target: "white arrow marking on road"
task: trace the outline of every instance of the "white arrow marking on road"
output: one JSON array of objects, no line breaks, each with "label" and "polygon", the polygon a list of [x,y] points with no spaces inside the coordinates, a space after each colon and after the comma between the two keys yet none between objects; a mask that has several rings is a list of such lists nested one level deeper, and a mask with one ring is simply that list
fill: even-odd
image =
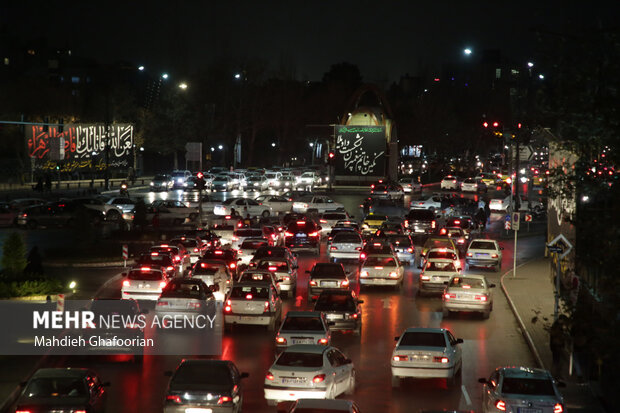
[{"label": "white arrow marking on road", "polygon": [[387,299],[382,299],[383,303],[383,308],[386,309],[390,308],[391,307],[390,302],[391,304],[391,300],[386,298]]},{"label": "white arrow marking on road", "polygon": [[463,395],[465,399],[467,405],[470,406],[471,404],[471,400],[465,387],[465,385],[462,385],[461,387]]}]

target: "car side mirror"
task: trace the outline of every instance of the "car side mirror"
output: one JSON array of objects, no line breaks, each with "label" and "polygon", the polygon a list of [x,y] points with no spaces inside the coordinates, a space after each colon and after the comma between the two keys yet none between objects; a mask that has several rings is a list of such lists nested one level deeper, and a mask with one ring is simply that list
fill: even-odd
[{"label": "car side mirror", "polygon": [[479,377],[478,382],[482,384],[487,384],[488,382],[486,378],[480,378]]},{"label": "car side mirror", "polygon": [[243,372],[240,374],[240,378],[242,379],[247,378],[249,377],[249,373],[245,372]]},{"label": "car side mirror", "polygon": [[165,371],[164,374],[164,376],[168,377],[172,377],[173,373],[172,371]]},{"label": "car side mirror", "polygon": [[492,284],[489,285],[489,288],[495,288],[496,286],[496,285],[492,283]]},{"label": "car side mirror", "polygon": [[461,344],[465,341],[461,338],[457,338],[456,340],[456,344]]}]

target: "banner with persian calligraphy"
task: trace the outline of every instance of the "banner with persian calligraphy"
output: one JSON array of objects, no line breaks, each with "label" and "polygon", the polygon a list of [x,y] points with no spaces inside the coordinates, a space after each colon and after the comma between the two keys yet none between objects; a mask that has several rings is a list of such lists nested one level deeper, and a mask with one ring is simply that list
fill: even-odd
[{"label": "banner with persian calligraphy", "polygon": [[[99,124],[66,124],[61,133],[57,126],[49,126],[46,132],[43,126],[28,126],[25,131],[28,155],[35,160],[35,165],[40,168],[51,160],[50,155],[53,138],[64,138],[64,161],[78,165],[90,165],[99,163],[105,157],[106,147],[106,126]],[[127,164],[126,160],[133,154],[134,137],[132,124],[114,124],[108,126],[109,154],[110,165],[121,164]]]},{"label": "banner with persian calligraphy", "polygon": [[386,146],[385,127],[381,126],[335,126],[336,143],[335,174],[339,176],[385,176]]}]

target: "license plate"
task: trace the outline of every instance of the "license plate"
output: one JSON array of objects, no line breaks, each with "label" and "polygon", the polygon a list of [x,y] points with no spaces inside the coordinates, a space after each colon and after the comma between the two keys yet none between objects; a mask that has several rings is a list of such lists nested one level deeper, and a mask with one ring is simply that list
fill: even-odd
[{"label": "license plate", "polygon": [[212,409],[208,408],[187,408],[183,411],[186,413],[212,413]]},{"label": "license plate", "polygon": [[518,413],[542,413],[542,409],[534,408],[518,408]]},{"label": "license plate", "polygon": [[313,344],[313,340],[311,339],[293,339],[292,342],[292,344]]},{"label": "license plate", "polygon": [[420,233],[425,231],[423,229],[419,229],[417,228],[413,231],[415,232],[419,232]]},{"label": "license plate", "polygon": [[301,238],[306,238],[307,235],[303,233],[301,233],[296,235],[298,236],[296,237]]},{"label": "license plate", "polygon": [[332,320],[339,319],[343,319],[344,316],[340,314],[328,314],[327,317],[327,319]]},{"label": "license plate", "polygon": [[321,286],[330,287],[337,287],[337,282],[329,281],[327,282],[323,282],[322,281]]},{"label": "license plate", "polygon": [[283,378],[282,381],[283,384],[300,384],[305,383],[306,380],[302,378]]},{"label": "license plate", "polygon": [[477,258],[478,257],[483,256],[485,257],[490,255],[487,253],[476,253]]},{"label": "license plate", "polygon": [[240,320],[243,321],[250,321],[254,319],[253,317],[242,316],[241,318],[240,316]]}]

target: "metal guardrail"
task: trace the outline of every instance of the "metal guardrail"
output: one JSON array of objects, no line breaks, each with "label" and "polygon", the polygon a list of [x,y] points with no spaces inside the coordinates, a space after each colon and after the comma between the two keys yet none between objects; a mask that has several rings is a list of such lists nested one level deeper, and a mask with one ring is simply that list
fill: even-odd
[{"label": "metal guardrail", "polygon": [[[56,181],[52,181],[52,189],[76,189],[99,188],[103,188],[105,185],[105,179],[96,179],[94,180],[84,180]],[[37,184],[35,181],[30,183],[22,184],[4,183],[0,183],[0,191],[23,190],[33,190]],[[152,177],[142,177],[135,180],[132,186],[140,186],[147,185],[152,179]],[[110,188],[119,187],[122,182],[127,180],[122,178],[115,178],[113,179],[109,179]]]}]

